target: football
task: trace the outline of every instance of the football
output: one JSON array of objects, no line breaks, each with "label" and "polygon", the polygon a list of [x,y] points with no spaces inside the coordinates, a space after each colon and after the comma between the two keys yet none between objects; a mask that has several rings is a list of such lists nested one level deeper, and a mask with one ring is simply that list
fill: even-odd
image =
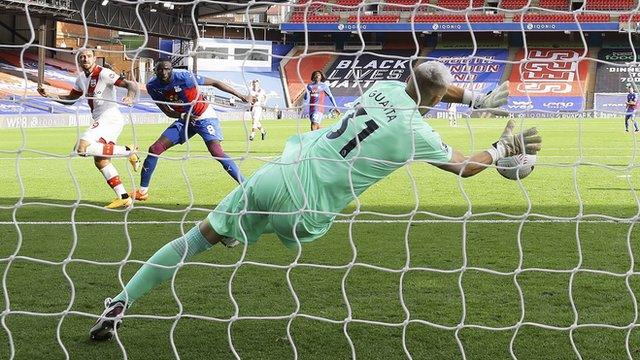
[{"label": "football", "polygon": [[536,160],[536,155],[521,154],[514,156],[500,159],[496,162],[497,170],[503,177],[511,180],[524,179],[533,171]]}]

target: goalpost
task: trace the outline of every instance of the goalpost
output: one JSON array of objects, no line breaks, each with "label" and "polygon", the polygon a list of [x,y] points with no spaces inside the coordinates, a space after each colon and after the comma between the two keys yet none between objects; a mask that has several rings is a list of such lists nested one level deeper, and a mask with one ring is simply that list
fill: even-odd
[{"label": "goalpost", "polygon": [[[325,237],[295,250],[286,249],[270,234],[255,245],[226,250],[219,245],[189,262],[181,262],[173,277],[126,312],[122,328],[106,346],[89,344],[87,331],[102,312],[101,299],[118,293],[137,269],[162,245],[187,231],[205,217],[234,187],[201,149],[197,138],[159,159],[163,170],[155,175],[156,197],[121,211],[106,211],[97,205],[102,184],[90,161],[68,153],[68,133],[59,129],[37,130],[20,121],[15,129],[6,130],[7,143],[0,145],[1,181],[8,185],[0,193],[0,260],[3,296],[0,305],[0,358],[45,357],[198,358],[465,358],[633,358],[640,348],[638,310],[637,229],[640,207],[637,192],[636,136],[624,136],[621,119],[625,110],[610,104],[620,101],[619,91],[596,93],[590,102],[596,62],[630,69],[638,65],[636,59],[623,63],[601,59],[588,47],[582,25],[576,26],[585,48],[528,46],[527,35],[539,26],[520,17],[523,48],[480,48],[473,31],[469,31],[473,47],[468,49],[425,48],[423,37],[444,29],[442,22],[428,31],[417,18],[424,11],[444,10],[439,4],[359,2],[339,5],[309,1],[286,5],[301,12],[306,38],[297,59],[311,57],[308,20],[330,7],[357,15],[354,25],[341,14],[339,32],[350,26],[363,43],[358,51],[326,51],[333,61],[325,64],[329,82],[335,81],[334,95],[352,101],[353,90],[362,93],[377,80],[405,80],[414,70],[369,72],[355,71],[374,61],[408,60],[412,66],[423,60],[438,60],[449,66],[458,85],[481,92],[492,91],[503,79],[512,81],[508,110],[522,129],[537,125],[545,141],[534,172],[528,179],[508,182],[490,168],[473,180],[445,174],[421,161],[411,161],[350,204]],[[270,122],[268,145],[250,145],[246,135],[250,120],[242,123],[223,122],[227,143],[246,176],[264,164],[275,161],[287,137],[308,131],[308,119]],[[457,106],[458,125],[449,129],[445,107],[439,104],[426,119],[449,145],[468,154],[484,149],[499,137],[507,118],[479,119]],[[401,20],[410,22],[410,31],[396,33],[411,37],[416,46],[409,55],[367,50],[362,33],[372,5],[385,14],[390,5],[400,9]],[[130,112],[123,135],[145,150],[165,125],[141,126]],[[34,73],[41,82],[47,74],[41,55],[38,68],[23,67],[22,102],[34,96]],[[471,26],[471,8],[450,11],[466,21],[451,23],[464,29]],[[138,185],[139,176],[116,163],[128,188]],[[153,2],[111,2],[105,6],[151,6]],[[33,36],[18,54],[24,66],[26,50],[37,46]],[[583,13],[618,16],[626,11],[587,10]],[[527,9],[493,9],[509,18]],[[301,60],[297,64],[300,84],[308,82]],[[611,119],[594,117],[594,111],[616,115]],[[256,3],[251,1],[244,11],[248,19]],[[578,16],[568,11],[552,10],[553,14]],[[78,119],[73,137],[84,131]],[[194,8],[205,3],[172,4]],[[22,115],[21,120],[47,115]],[[246,24],[253,39],[252,23]]]}]

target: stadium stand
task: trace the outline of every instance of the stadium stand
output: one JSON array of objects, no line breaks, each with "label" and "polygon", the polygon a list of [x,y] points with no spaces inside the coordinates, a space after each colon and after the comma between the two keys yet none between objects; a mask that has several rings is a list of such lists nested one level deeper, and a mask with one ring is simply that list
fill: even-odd
[{"label": "stadium stand", "polygon": [[349,16],[347,21],[351,23],[357,22],[358,20],[363,23],[397,23],[401,17],[398,15],[360,15],[362,16],[354,15]]},{"label": "stadium stand", "polygon": [[562,10],[566,11],[569,10],[570,6],[570,1],[566,0],[540,0],[539,3],[539,7],[546,9],[555,10]]},{"label": "stadium stand", "polygon": [[504,9],[512,10],[525,8],[524,7],[528,4],[528,0],[502,0],[499,6]]},{"label": "stadium stand", "polygon": [[[430,2],[427,0],[388,0],[386,5],[382,6],[380,10],[387,11],[413,11],[416,4],[421,5],[425,5]],[[419,12],[426,11],[430,8],[427,6],[419,6],[417,11]]]},{"label": "stadium stand", "polygon": [[589,0],[585,2],[587,10],[630,10],[636,7],[636,0]]},{"label": "stadium stand", "polygon": [[460,10],[468,8],[468,7],[479,8],[484,6],[484,0],[438,0],[436,5],[447,9],[456,10]]},{"label": "stadium stand", "polygon": [[[621,16],[620,14],[619,21],[622,22],[630,22],[628,21],[635,22],[640,22],[640,14],[622,14]],[[628,40],[626,43],[628,44]]]},{"label": "stadium stand", "polygon": [[[415,17],[415,22],[423,22],[430,23],[447,22],[452,23],[467,22],[467,16],[464,14],[455,14],[451,15],[443,14],[432,14],[428,15],[420,15]],[[504,14],[495,14],[473,13],[468,13],[468,21],[476,23],[489,23],[504,22]]]},{"label": "stadium stand", "polygon": [[[575,22],[576,18],[571,14],[550,14],[528,13],[523,16],[519,14],[514,15],[513,22],[520,22],[521,17],[523,22],[542,23],[552,23]],[[584,13],[576,15],[577,21],[581,23],[596,22],[609,22],[611,18],[610,14],[601,14]]]}]

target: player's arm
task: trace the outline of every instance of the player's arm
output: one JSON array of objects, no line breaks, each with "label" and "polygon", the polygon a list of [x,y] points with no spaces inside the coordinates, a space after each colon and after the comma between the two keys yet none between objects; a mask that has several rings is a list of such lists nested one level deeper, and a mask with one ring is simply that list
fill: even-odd
[{"label": "player's arm", "polygon": [[127,80],[121,77],[115,82],[115,86],[127,89],[127,94],[122,100],[123,103],[127,105],[132,106],[135,99],[138,96],[139,90],[138,86],[136,82]]},{"label": "player's arm", "polygon": [[82,96],[83,92],[79,91],[75,88],[71,90],[69,94],[65,95],[55,94],[51,94],[47,93],[43,87],[38,87],[37,89],[38,93],[42,96],[53,100],[61,104],[66,105],[70,105],[74,103],[78,99]]},{"label": "player's arm", "polygon": [[514,120],[509,120],[504,131],[499,140],[494,143],[486,151],[480,152],[468,157],[458,151],[453,150],[452,157],[448,163],[432,163],[437,167],[464,177],[469,177],[477,174],[482,171],[488,166],[493,164],[501,158],[508,157],[524,153],[529,154],[536,154],[541,148],[541,138],[536,128],[530,128],[521,133],[515,134],[513,132],[515,125]]},{"label": "player's arm", "polygon": [[[468,105],[475,109],[497,110],[502,106],[507,104],[507,101],[509,93],[509,83],[505,81],[500,86],[486,94],[482,93],[478,93],[468,90],[462,88],[452,84],[448,86],[446,94],[442,99],[442,102],[453,103],[460,103]],[[497,111],[501,113],[503,111]]]},{"label": "player's arm", "polygon": [[333,106],[335,111],[339,114],[340,114],[337,104],[334,97],[331,92],[330,88],[325,82],[324,90],[327,95],[329,98]]},{"label": "player's arm", "polygon": [[253,96],[249,95],[245,95],[240,93],[234,88],[221,81],[214,79],[203,77],[203,81],[198,83],[201,85],[217,87],[220,90],[233,95],[240,99],[244,102],[250,104],[254,102]]},{"label": "player's arm", "polygon": [[158,94],[155,90],[151,89],[147,83],[147,90],[150,96],[155,102],[158,107],[167,117],[172,118],[180,118],[181,114],[173,109],[168,105],[164,103],[161,103],[161,101],[166,101],[166,99]]}]

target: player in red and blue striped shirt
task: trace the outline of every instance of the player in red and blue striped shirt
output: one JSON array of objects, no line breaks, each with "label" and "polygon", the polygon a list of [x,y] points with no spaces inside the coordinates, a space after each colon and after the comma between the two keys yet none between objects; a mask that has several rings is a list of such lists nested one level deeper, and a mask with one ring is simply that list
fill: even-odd
[{"label": "player in red and blue striped shirt", "polygon": [[311,123],[311,131],[316,130],[320,128],[320,125],[324,116],[324,104],[325,94],[328,96],[335,110],[339,113],[336,102],[330,90],[329,85],[325,82],[326,78],[322,72],[316,69],[311,76],[311,83],[307,85],[304,98],[306,106],[308,105],[309,118]]},{"label": "player in red and blue striped shirt", "polygon": [[159,61],[155,69],[155,75],[147,84],[147,90],[152,99],[157,101],[157,105],[168,117],[176,119],[148,149],[149,154],[145,160],[142,169],[140,187],[133,195],[136,200],[147,200],[150,180],[160,155],[165,151],[177,144],[182,144],[196,134],[202,137],[211,155],[217,159],[229,175],[239,183],[244,180],[237,165],[224,152],[221,145],[223,136],[219,120],[215,111],[203,98],[203,94],[198,91],[198,85],[212,86],[240,98],[243,102],[252,103],[253,97],[241,94],[232,87],[220,81],[196,75],[186,70],[174,69],[170,61]]}]

